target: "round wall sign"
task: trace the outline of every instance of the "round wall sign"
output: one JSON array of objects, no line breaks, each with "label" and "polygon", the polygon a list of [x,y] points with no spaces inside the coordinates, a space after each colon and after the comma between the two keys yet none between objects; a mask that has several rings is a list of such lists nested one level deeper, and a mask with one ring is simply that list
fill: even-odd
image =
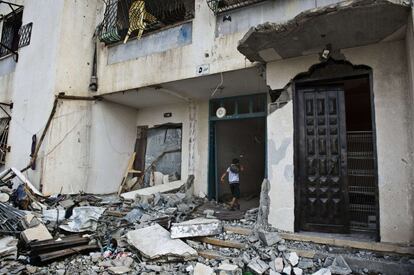
[{"label": "round wall sign", "polygon": [[219,118],[223,118],[226,114],[226,109],[223,107],[219,107],[221,108],[218,108],[216,112],[216,116]]}]

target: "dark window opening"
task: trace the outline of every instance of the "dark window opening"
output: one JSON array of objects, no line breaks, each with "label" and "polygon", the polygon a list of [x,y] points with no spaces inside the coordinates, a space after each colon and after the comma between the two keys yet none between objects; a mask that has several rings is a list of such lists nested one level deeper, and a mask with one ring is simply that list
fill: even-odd
[{"label": "dark window opening", "polygon": [[[119,42],[126,37],[131,24],[136,26],[138,21],[137,19],[142,17],[145,26],[143,31],[143,35],[163,28],[169,26],[177,24],[193,18],[194,16],[194,0],[173,0],[169,1],[161,0],[147,0],[143,1],[127,0],[109,0],[107,3],[103,21],[100,26],[100,40],[108,44]],[[133,13],[133,17],[131,20],[130,13],[131,6],[136,2],[144,3],[145,14],[141,15],[138,13]],[[138,36],[139,32],[138,28],[132,28],[134,29],[129,36],[130,39]]]},{"label": "dark window opening", "polygon": [[22,25],[22,21],[23,9],[21,8],[9,14],[4,18],[1,39],[1,43],[5,46],[0,46],[0,57],[5,56],[11,52],[6,48],[12,49],[11,50],[16,52],[19,46],[20,35],[19,31]]}]

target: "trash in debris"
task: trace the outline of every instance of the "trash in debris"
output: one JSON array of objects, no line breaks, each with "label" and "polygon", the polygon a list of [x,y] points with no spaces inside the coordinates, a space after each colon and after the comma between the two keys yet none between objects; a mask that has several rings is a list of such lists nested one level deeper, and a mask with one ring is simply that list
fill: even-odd
[{"label": "trash in debris", "polygon": [[66,224],[60,225],[60,229],[61,228],[66,231],[71,232],[95,231],[97,227],[97,223],[100,217],[106,209],[102,207],[86,206],[82,207],[75,207],[73,210],[72,216],[70,217],[70,221]]},{"label": "trash in debris", "polygon": [[210,236],[220,234],[223,230],[222,222],[216,219],[196,218],[197,219],[189,220],[184,222],[178,223],[173,223],[171,227],[171,238],[175,239],[178,238],[194,237],[203,236]]},{"label": "trash in debris", "polygon": [[17,257],[17,246],[18,240],[15,238],[11,236],[5,236],[0,239],[0,256],[2,260],[11,259],[16,259]]}]

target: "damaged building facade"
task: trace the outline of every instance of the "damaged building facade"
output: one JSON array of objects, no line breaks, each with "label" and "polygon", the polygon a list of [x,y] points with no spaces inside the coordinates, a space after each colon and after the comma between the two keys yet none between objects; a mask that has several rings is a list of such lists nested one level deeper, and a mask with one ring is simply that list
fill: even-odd
[{"label": "damaged building facade", "polygon": [[[254,201],[259,197],[263,177],[270,181],[269,223],[278,229],[291,232],[304,231],[340,233],[369,233],[376,241],[406,243],[414,243],[413,175],[414,147],[414,21],[411,1],[363,0],[343,1],[325,0],[309,1],[175,0],[163,5],[162,1],[148,0],[143,14],[135,18],[128,13],[135,1],[121,0],[85,1],[39,0],[0,2],[1,23],[0,96],[3,109],[1,150],[6,168],[26,169],[23,173],[45,194],[86,192],[93,193],[117,193],[124,177],[145,175],[134,186],[143,188],[187,179],[189,175],[194,175],[194,195],[224,200],[230,189],[220,183],[220,177],[233,158],[238,158],[245,167],[241,180],[241,195]],[[126,39],[132,24],[142,20]]]}]

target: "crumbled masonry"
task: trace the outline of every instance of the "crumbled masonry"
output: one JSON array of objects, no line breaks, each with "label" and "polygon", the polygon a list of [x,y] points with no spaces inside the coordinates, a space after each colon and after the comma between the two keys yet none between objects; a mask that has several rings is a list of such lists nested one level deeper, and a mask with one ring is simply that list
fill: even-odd
[{"label": "crumbled masonry", "polygon": [[[22,202],[9,191],[10,201],[0,204],[2,219],[0,225],[0,257],[1,261],[0,274],[159,274],[230,275],[253,274],[291,275],[314,274],[320,275],[335,274],[413,274],[414,266],[414,258],[409,256],[386,255],[364,250],[356,250],[282,239],[283,232],[278,232],[267,224],[269,184],[266,179],[262,186],[261,203],[259,208],[251,209],[241,215],[226,206],[207,199],[191,196],[188,191],[191,186],[186,185],[174,192],[162,193],[144,190],[128,201],[121,196],[113,195],[102,196],[87,194],[39,196],[30,188],[20,188]],[[397,273],[389,273],[391,267]]]}]

